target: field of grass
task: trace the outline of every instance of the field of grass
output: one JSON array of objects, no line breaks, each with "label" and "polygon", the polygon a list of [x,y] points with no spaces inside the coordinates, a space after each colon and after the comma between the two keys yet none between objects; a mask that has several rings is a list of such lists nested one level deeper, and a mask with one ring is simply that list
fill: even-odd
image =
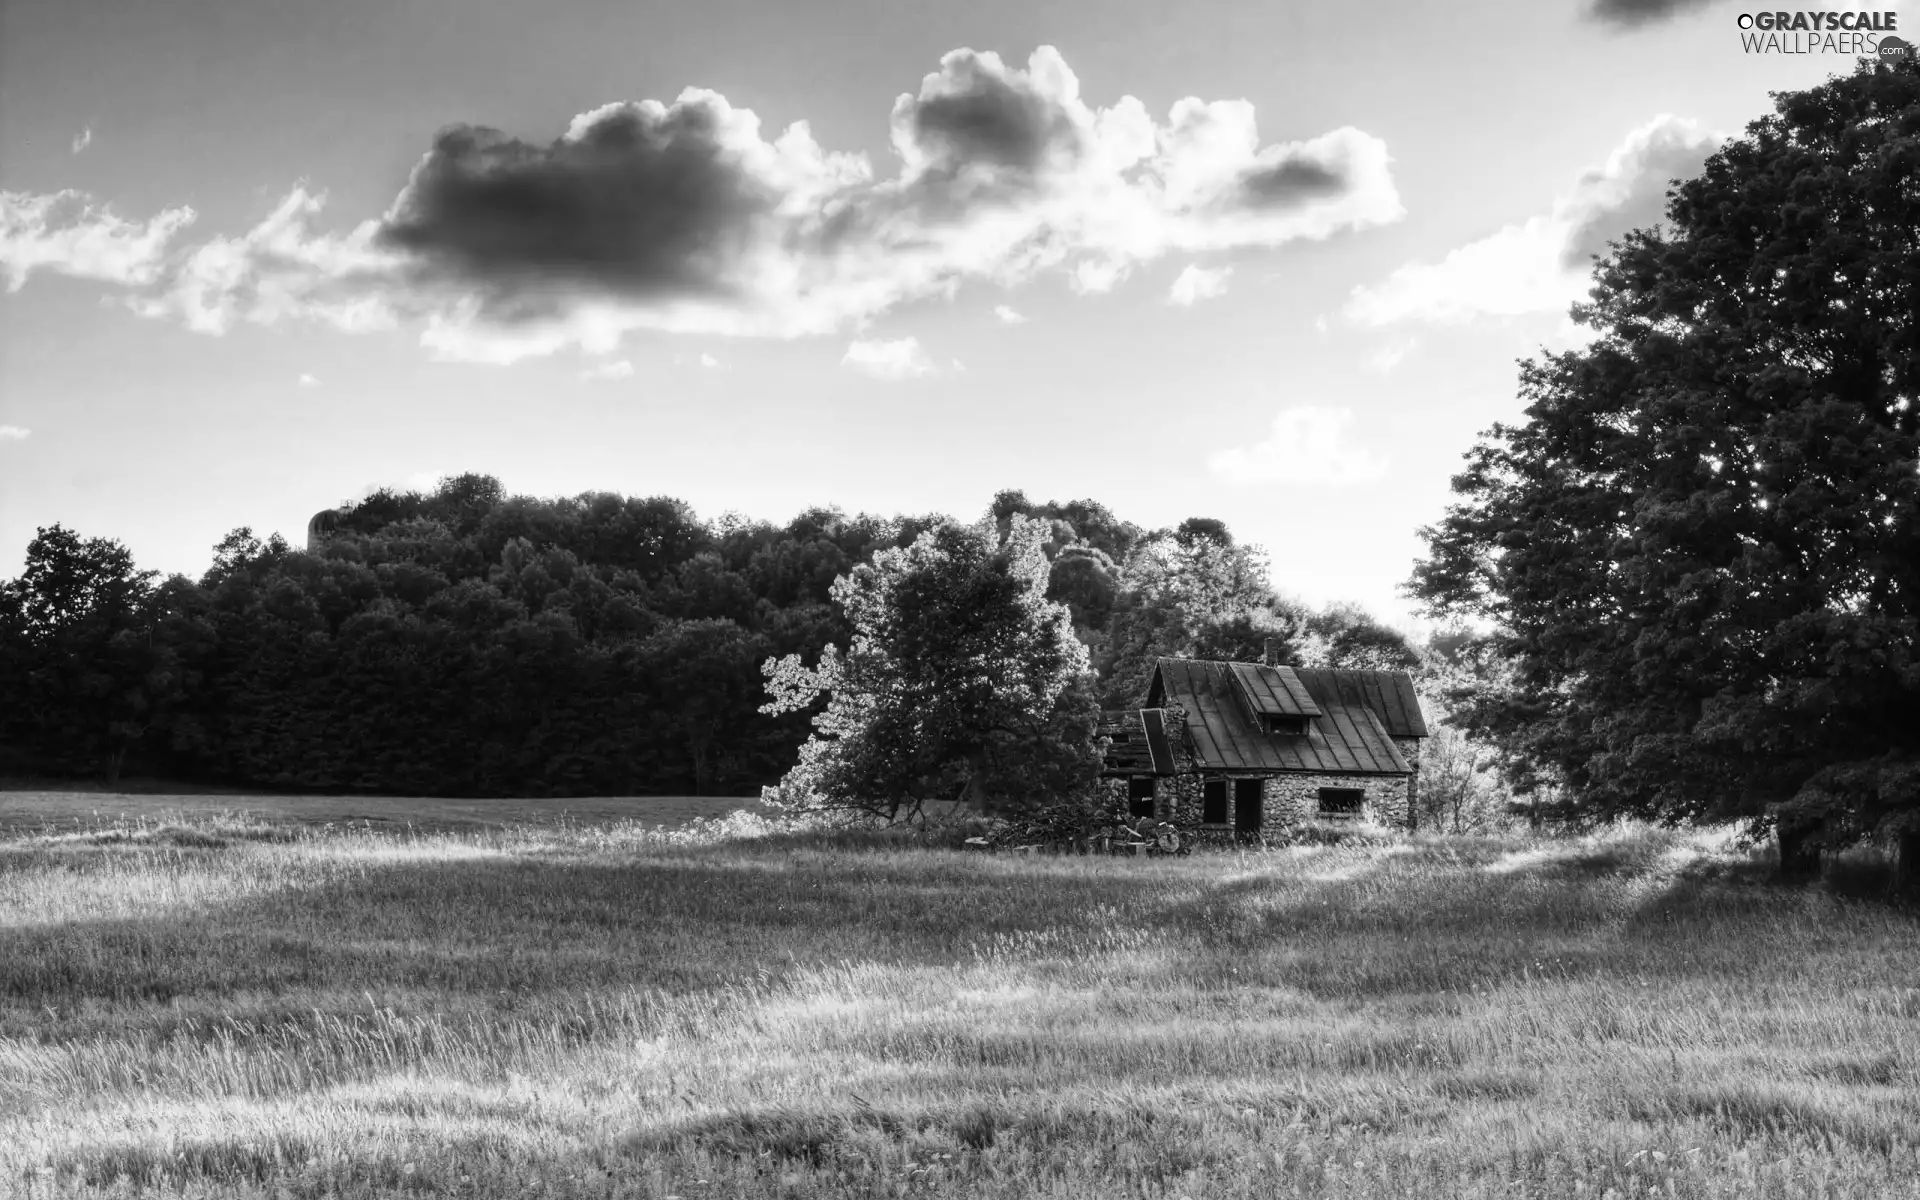
[{"label": "field of grass", "polygon": [[182,793],[163,785],[143,785],[138,791],[108,792],[34,785],[8,787],[0,782],[0,835],[90,828],[117,820],[133,822],[164,812],[168,819],[201,820],[233,816],[300,825],[351,825],[400,831],[451,832],[521,825],[600,824],[623,821],[674,826],[704,818],[716,818],[741,809],[761,814],[769,812],[757,799],[679,796],[459,799],[350,795],[247,795],[221,789]]},{"label": "field of grass", "polygon": [[1577,841],[1421,839],[1398,844],[1135,860],[969,855],[820,832],[751,837],[580,823],[424,833],[204,815],[0,837],[0,1195],[149,1194],[296,1196],[1286,1196],[1779,1197],[1920,1195],[1920,916],[1879,902],[1765,884],[1766,863],[1718,837],[1633,830]]}]

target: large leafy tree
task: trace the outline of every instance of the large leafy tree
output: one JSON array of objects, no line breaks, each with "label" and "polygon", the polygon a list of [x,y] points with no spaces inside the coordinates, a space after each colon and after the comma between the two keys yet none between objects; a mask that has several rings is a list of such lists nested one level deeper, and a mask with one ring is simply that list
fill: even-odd
[{"label": "large leafy tree", "polygon": [[834,583],[833,595],[855,632],[846,654],[829,645],[815,668],[793,655],[764,664],[771,700],[762,710],[774,714],[805,709],[826,693],[827,705],[781,790],[800,803],[864,809],[890,817],[930,799],[965,797],[983,809],[1084,795],[1099,773],[1094,703],[1085,647],[1074,637],[1067,607],[1046,599],[1049,571],[1043,548],[1048,524],[1013,514],[1003,542],[991,520],[976,525],[940,524],[904,548],[884,549]]},{"label": "large leafy tree", "polygon": [[1591,346],[1522,364],[1526,422],[1492,429],[1453,484],[1460,499],[1426,535],[1431,555],[1417,566],[1412,590],[1434,610],[1488,619],[1514,666],[1512,684],[1456,716],[1557,780],[1581,812],[1681,819],[1746,817],[1845,838],[1876,829],[1904,832],[1903,855],[1920,850],[1920,460],[1920,64],[1870,62],[1811,91],[1776,95],[1776,109],[1670,193],[1666,230],[1632,232],[1597,268],[1591,302],[1574,313],[1598,334]]},{"label": "large leafy tree", "polygon": [[24,573],[0,587],[0,737],[25,761],[82,770],[98,769],[111,783],[118,775],[128,750],[142,740],[180,690],[176,658],[154,631],[162,616],[162,603],[178,589],[155,590],[153,571],[136,570],[129,550],[116,540],[83,537],[57,524],[40,529],[27,549]]},{"label": "large leafy tree", "polygon": [[1251,646],[1256,657],[1264,637],[1282,635],[1291,627],[1273,610],[1277,601],[1258,547],[1235,545],[1220,522],[1191,518],[1176,532],[1161,532],[1141,540],[1127,559],[1121,573],[1120,589],[1111,603],[1104,647],[1104,702],[1115,708],[1139,703],[1157,657],[1240,656],[1222,651],[1232,646]]}]

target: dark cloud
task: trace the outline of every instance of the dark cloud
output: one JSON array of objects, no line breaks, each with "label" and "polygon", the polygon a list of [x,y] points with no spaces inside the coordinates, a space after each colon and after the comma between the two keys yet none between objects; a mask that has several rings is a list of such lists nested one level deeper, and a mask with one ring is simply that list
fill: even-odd
[{"label": "dark cloud", "polygon": [[1048,94],[1031,74],[1008,70],[997,57],[964,50],[950,53],[942,60],[940,72],[927,78],[918,97],[903,96],[896,106],[895,123],[925,159],[929,173],[950,174],[970,166],[988,166],[1034,175],[1052,162],[1069,166],[1081,148],[1080,135],[1060,96]]},{"label": "dark cloud", "polygon": [[1705,7],[1714,0],[1591,0],[1586,14],[1593,20],[1621,27],[1634,28],[1666,21],[1690,11]]},{"label": "dark cloud", "polygon": [[544,148],[519,141],[490,128],[451,126],[439,134],[378,234],[381,244],[417,255],[429,268],[471,282],[514,286],[543,281],[583,284],[626,295],[715,291],[757,217],[777,201],[729,155],[722,126],[725,115],[698,99],[672,106],[618,105],[585,116],[567,136]]},{"label": "dark cloud", "polygon": [[1037,96],[1019,91],[1004,80],[977,74],[974,89],[932,97],[917,104],[912,111],[912,129],[916,140],[934,157],[959,163],[978,162],[1030,171],[1041,165],[1049,147],[1050,122],[1045,103]]},{"label": "dark cloud", "polygon": [[1316,161],[1296,157],[1249,173],[1241,181],[1241,199],[1250,207],[1280,207],[1338,195],[1346,188],[1347,182],[1340,173]]},{"label": "dark cloud", "polygon": [[628,331],[793,337],[856,327],[905,302],[945,294],[971,278],[1009,286],[1060,269],[1079,292],[1115,287],[1133,267],[1175,252],[1202,255],[1276,246],[1401,219],[1385,143],[1351,126],[1286,146],[1261,142],[1252,103],[1181,97],[1160,121],[1131,95],[1099,109],[1081,99],[1079,80],[1054,47],[1039,46],[1020,68],[987,51],[955,50],[891,107],[892,171],[878,171],[867,155],[824,150],[801,120],[770,137],[755,116],[714,92],[690,87],[675,101],[614,104],[577,116],[557,141],[524,141],[482,125],[450,125],[436,136],[386,213],[338,235],[313,228],[322,197],[299,186],[254,229],[179,252],[167,240],[194,217],[186,208],[130,224],[81,196],[0,193],[0,286],[21,287],[29,271],[49,270],[142,290],[127,302],[146,316],[175,316],[210,334],[246,322],[316,319],[349,331],[421,324],[421,342],[439,356],[502,363],[572,347],[609,354]]}]

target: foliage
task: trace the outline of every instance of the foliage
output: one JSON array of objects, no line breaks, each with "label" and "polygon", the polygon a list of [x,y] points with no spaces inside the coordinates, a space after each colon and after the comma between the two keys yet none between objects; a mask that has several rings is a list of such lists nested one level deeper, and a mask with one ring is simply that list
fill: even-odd
[{"label": "foliage", "polygon": [[127,547],[105,538],[82,538],[58,524],[40,528],[27,550],[24,573],[0,586],[0,743],[22,758],[31,755],[69,769],[97,768],[110,780],[116,778],[127,752],[165,712],[182,688],[175,656],[155,634],[178,590],[153,586],[154,572],[137,570]]},{"label": "foliage", "polygon": [[1913,764],[1920,749],[1920,320],[1915,230],[1920,228],[1920,63],[1871,63],[1810,91],[1777,95],[1775,114],[1755,123],[1670,194],[1666,233],[1634,232],[1597,268],[1592,302],[1575,313],[1599,335],[1592,346],[1524,363],[1525,424],[1493,427],[1453,484],[1461,499],[1426,536],[1431,554],[1415,569],[1414,592],[1436,612],[1477,615],[1496,626],[1498,650],[1513,663],[1513,688],[1471,703],[1460,719],[1564,787],[1580,812],[1669,818],[1761,817],[1780,801],[1863,828],[1904,823],[1920,804]]},{"label": "foliage", "polygon": [[1079,796],[1089,788],[1100,767],[1092,733],[1097,720],[1085,648],[1073,637],[1068,609],[1046,598],[1048,566],[1042,547],[1046,524],[1016,514],[1009,517],[1004,542],[992,523],[937,525],[903,548],[882,551],[834,583],[833,595],[853,632],[847,653],[830,644],[811,669],[795,654],[765,663],[770,714],[802,711],[824,694],[827,708],[813,720],[816,732],[776,794],[794,804],[865,809],[891,816],[934,799],[964,798],[983,809]]},{"label": "foliage", "polygon": [[1521,779],[1538,801],[1539,786],[1526,763],[1509,759],[1498,744],[1480,738],[1460,718],[1459,711],[1481,697],[1500,694],[1510,687],[1510,666],[1470,633],[1455,628],[1429,638],[1412,678],[1431,735],[1421,743],[1416,798],[1416,828],[1449,833],[1488,833],[1506,828],[1514,820],[1514,780]]},{"label": "foliage", "polygon": [[[382,491],[317,518],[311,550],[238,528],[221,541],[201,578],[157,581],[116,544],[54,527],[34,543],[25,575],[0,587],[0,766],[22,772],[111,775],[121,767],[182,780],[347,792],[450,796],[740,794],[780,779],[810,735],[806,712],[761,713],[760,662],[771,656],[818,660],[827,646],[852,646],[851,615],[834,600],[836,581],[952,522],[935,516],[873,517],[814,507],[781,526],[730,515],[705,523],[678,499],[593,493],[550,499],[511,495],[489,475],[452,475],[430,492]],[[1220,521],[1199,518],[1150,534],[1091,500],[1038,504],[1006,491],[994,500],[992,528],[1004,542],[1020,524],[1022,603],[1059,611],[1088,658],[1125,677],[1109,695],[1138,687],[1141,663],[1160,653],[1258,658],[1269,636],[1338,658],[1367,642],[1335,619],[1275,600],[1256,548],[1238,545]],[[877,780],[915,778],[926,796],[974,782],[1001,801],[1074,793],[1086,774],[1100,682],[1076,668],[1040,723],[986,740],[963,767],[934,745],[928,761],[866,759]],[[942,715],[940,729],[961,729],[979,713]]]},{"label": "foliage", "polygon": [[1258,547],[1232,545],[1230,537],[1183,536],[1163,533],[1142,540],[1125,562],[1122,587],[1113,604],[1103,669],[1103,700],[1107,707],[1122,707],[1140,702],[1156,658],[1205,656],[1208,638],[1227,628],[1266,628],[1261,622],[1270,618],[1275,597]]},{"label": "foliage", "polygon": [[1149,535],[1137,546],[1121,574],[1103,646],[1103,704],[1114,709],[1139,703],[1157,658],[1180,657],[1259,662],[1271,653],[1278,664],[1305,667],[1411,669],[1420,659],[1401,633],[1378,623],[1356,605],[1337,604],[1318,611],[1277,594],[1259,547],[1238,544],[1220,521],[1193,518],[1174,531]]}]

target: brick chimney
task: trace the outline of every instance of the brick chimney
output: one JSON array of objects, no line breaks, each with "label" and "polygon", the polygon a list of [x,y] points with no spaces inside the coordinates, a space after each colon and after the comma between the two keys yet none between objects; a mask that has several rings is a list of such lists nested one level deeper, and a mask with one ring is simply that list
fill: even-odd
[{"label": "brick chimney", "polygon": [[1280,665],[1278,661],[1279,654],[1278,649],[1279,639],[1269,637],[1264,640],[1263,652],[1261,661],[1266,666],[1276,666]]}]

